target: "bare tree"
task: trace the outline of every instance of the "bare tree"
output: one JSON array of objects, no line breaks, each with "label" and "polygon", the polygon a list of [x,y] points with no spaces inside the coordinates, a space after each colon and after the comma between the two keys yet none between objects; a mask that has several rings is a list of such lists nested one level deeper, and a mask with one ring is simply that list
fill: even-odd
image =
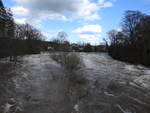
[{"label": "bare tree", "polygon": [[126,11],[123,19],[123,22],[121,23],[123,31],[127,39],[128,37],[130,41],[130,38],[132,42],[133,37],[134,39],[137,32],[137,26],[145,15],[138,11],[132,11],[128,10],[130,11]]},{"label": "bare tree", "polygon": [[140,63],[146,65],[150,65],[150,59],[149,61],[150,53],[150,42],[149,38],[150,34],[150,16],[148,15],[142,14],[141,12],[137,11],[126,11],[123,19],[122,26],[122,31],[118,32],[115,30],[110,31],[108,35],[111,43],[111,45],[109,48],[109,54],[113,57],[117,59],[126,61],[134,63]]},{"label": "bare tree", "polygon": [[68,38],[67,32],[66,34],[63,30],[61,33],[60,31],[57,35],[56,39],[55,39],[52,41],[54,50],[57,51],[66,52],[70,51],[70,47],[71,49],[69,41],[67,41],[67,36]]},{"label": "bare tree", "polygon": [[67,41],[67,37],[68,37],[67,33],[63,31],[62,31],[57,34],[57,38],[60,42],[61,43],[65,43],[63,42]]}]

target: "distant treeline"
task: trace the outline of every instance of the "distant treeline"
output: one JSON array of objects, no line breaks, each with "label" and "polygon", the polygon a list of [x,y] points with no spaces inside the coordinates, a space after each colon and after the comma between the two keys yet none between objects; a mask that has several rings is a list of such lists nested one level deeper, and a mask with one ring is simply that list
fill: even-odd
[{"label": "distant treeline", "polygon": [[124,15],[124,17],[121,24],[122,28],[119,30],[113,30],[108,33],[110,41],[109,53],[112,57],[120,60],[129,62],[134,63],[141,64],[145,65],[150,66],[150,16],[142,13],[138,11],[126,11]]},{"label": "distant treeline", "polygon": [[82,42],[76,43],[69,43],[71,42],[67,41],[67,37],[68,37],[66,33],[62,31],[63,32],[59,32],[56,38],[49,42],[43,41],[42,44],[42,49],[43,47],[45,51],[52,51],[56,52],[60,51],[69,52],[106,52],[107,48],[104,44],[98,45],[92,45],[89,43],[80,43]]},{"label": "distant treeline", "polygon": [[50,43],[51,51],[59,51],[74,52],[106,52],[107,51],[107,47],[104,45],[92,45],[89,43],[82,43],[76,44],[78,43],[72,43],[72,44],[68,42],[67,42],[60,44],[55,42],[54,44],[54,42],[50,42],[51,44]]},{"label": "distant treeline", "polygon": [[41,51],[41,43],[43,36],[40,31],[35,28],[32,26],[28,24],[22,24],[22,25],[14,23],[13,15],[10,9],[6,9],[3,4],[1,0],[0,1],[0,58],[2,57],[6,57],[10,56],[11,59],[13,59],[17,57],[19,55],[29,54],[38,53]]},{"label": "distant treeline", "polygon": [[36,29],[32,26],[28,24],[19,25],[15,24],[14,23],[13,30],[14,34],[10,36],[5,36],[5,35],[1,37],[0,38],[0,57],[6,57],[10,56],[12,59],[18,56],[28,54],[40,53],[40,52],[42,49],[42,39],[43,37],[41,33]]}]

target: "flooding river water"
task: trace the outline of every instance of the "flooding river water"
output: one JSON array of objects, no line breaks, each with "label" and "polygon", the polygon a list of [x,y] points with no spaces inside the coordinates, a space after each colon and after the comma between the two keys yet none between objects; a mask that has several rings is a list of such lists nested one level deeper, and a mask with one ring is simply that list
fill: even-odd
[{"label": "flooding river water", "polygon": [[[150,68],[145,67],[140,65],[134,65],[127,63],[121,62],[113,59],[105,53],[78,53],[82,59],[84,64],[78,73],[81,74],[81,72],[88,82],[86,85],[79,85],[73,86],[71,91],[68,91],[68,82],[65,78],[65,74],[64,70],[61,66],[51,59],[49,54],[28,55],[21,58],[15,67],[14,66],[10,67],[10,71],[4,69],[2,74],[8,76],[15,74],[9,80],[8,78],[6,83],[1,82],[1,87],[3,87],[0,92],[0,113],[12,113],[11,110],[15,113],[63,113],[140,113],[141,110],[148,108],[150,104],[145,100],[149,99],[150,79]],[[126,100],[128,99],[133,101],[121,102],[125,99]],[[9,63],[2,60],[1,64]],[[140,110],[135,108],[140,106],[142,108]],[[134,106],[132,107],[125,104],[127,104]],[[144,111],[141,113],[149,113]],[[139,95],[133,95],[134,93]],[[124,96],[119,97],[123,94]]]}]

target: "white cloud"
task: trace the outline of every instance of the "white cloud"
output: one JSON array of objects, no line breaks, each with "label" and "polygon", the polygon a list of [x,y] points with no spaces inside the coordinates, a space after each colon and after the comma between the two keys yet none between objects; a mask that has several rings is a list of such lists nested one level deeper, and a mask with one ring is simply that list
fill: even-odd
[{"label": "white cloud", "polygon": [[80,7],[80,8],[76,14],[78,17],[79,19],[80,17],[83,18],[85,20],[95,20],[100,18],[99,14],[98,13],[99,9],[100,9],[98,5],[99,4],[89,2],[88,0],[82,0],[85,1]]},{"label": "white cloud", "polygon": [[99,5],[100,4],[103,4],[105,0],[98,0]]},{"label": "white cloud", "polygon": [[52,39],[55,35],[53,34],[51,34],[47,32],[42,32],[43,35],[45,40],[48,41]]},{"label": "white cloud", "polygon": [[24,16],[28,16],[29,14],[29,10],[23,7],[19,6],[15,6],[10,9],[13,11],[14,15]]},{"label": "white cloud", "polygon": [[33,25],[38,24],[37,22],[41,23],[42,21],[46,19],[61,20],[67,21],[68,20],[73,20],[77,19],[82,20],[87,20],[92,21],[98,19],[100,19],[99,11],[101,8],[105,8],[113,6],[112,2],[105,2],[105,0],[98,0],[97,2],[93,2],[90,0],[13,0],[16,1],[17,5],[11,8],[15,16],[15,17],[20,18],[24,17],[30,23],[35,24]]},{"label": "white cloud", "polygon": [[46,32],[42,32],[43,36],[44,34],[45,40],[50,41],[48,40],[52,40],[56,38],[57,38],[57,34],[62,31],[64,30],[61,29],[57,29],[59,30],[50,30]]},{"label": "white cloud", "polygon": [[111,2],[105,2],[102,7],[106,8],[114,6],[113,5],[113,3]]},{"label": "white cloud", "polygon": [[93,35],[86,34],[78,36],[86,41],[85,42],[93,44],[93,45],[98,44],[99,44],[99,39],[98,35]]},{"label": "white cloud", "polygon": [[27,15],[27,13],[30,14],[27,18],[32,18],[36,17],[36,18],[41,20],[46,19],[57,19],[62,20],[77,19],[92,20],[99,19],[99,13],[98,15],[99,6],[95,3],[88,0],[15,0],[18,4],[20,6],[16,6],[12,8],[12,12],[13,11],[15,15],[20,16],[24,16],[24,14]]},{"label": "white cloud", "polygon": [[98,4],[100,5],[100,8],[108,8],[113,6],[113,2],[116,2],[116,0],[113,0],[105,2],[105,0],[98,0]]},{"label": "white cloud", "polygon": [[72,32],[75,32],[73,33],[84,34],[91,34],[95,33],[93,34],[100,33],[101,33],[102,29],[100,25],[96,24],[97,25],[86,25],[82,27],[78,28]]},{"label": "white cloud", "polygon": [[15,21],[17,24],[25,24],[26,23],[26,19],[24,18],[16,18]]},{"label": "white cloud", "polygon": [[99,39],[102,31],[102,27],[100,25],[96,24],[95,25],[91,24],[90,25],[86,25],[81,27],[74,30],[73,33],[74,33],[79,37],[83,39],[87,42],[91,43],[92,44],[98,44],[99,43]]}]

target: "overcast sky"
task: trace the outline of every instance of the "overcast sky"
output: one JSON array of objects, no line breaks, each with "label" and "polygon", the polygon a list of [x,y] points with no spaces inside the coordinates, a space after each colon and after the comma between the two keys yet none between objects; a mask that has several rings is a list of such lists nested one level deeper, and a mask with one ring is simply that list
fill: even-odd
[{"label": "overcast sky", "polygon": [[144,13],[149,14],[150,14],[150,0],[2,0],[4,3],[5,7],[10,8],[13,12],[15,20],[18,23],[24,23],[28,22],[36,27],[47,37],[46,40],[50,40],[55,37],[59,31],[64,31],[69,35],[68,40],[72,42],[88,42],[92,44],[98,44],[103,41],[101,40],[106,37],[107,32],[112,29],[120,29],[120,23],[123,16],[124,11],[129,10],[138,10]]}]

